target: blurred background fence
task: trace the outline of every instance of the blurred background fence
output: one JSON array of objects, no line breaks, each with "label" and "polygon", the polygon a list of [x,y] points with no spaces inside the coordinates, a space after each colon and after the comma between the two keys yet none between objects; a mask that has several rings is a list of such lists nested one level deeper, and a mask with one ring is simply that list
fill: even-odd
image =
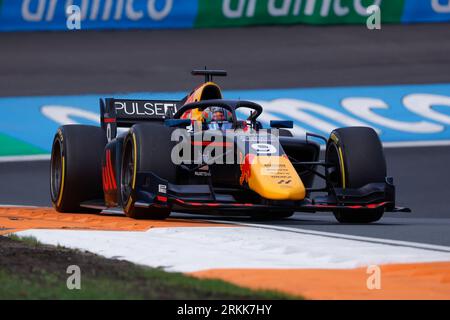
[{"label": "blurred background fence", "polygon": [[367,8],[376,4],[381,10],[381,23],[417,23],[450,21],[450,0],[0,0],[0,31],[55,30],[67,30],[67,16],[75,17],[78,12],[72,11],[68,14],[66,10],[68,6],[75,5],[79,7],[79,15],[81,22],[81,29],[156,29],[179,28],[236,27],[254,25],[319,24],[317,25],[338,24],[364,24],[368,18]]}]

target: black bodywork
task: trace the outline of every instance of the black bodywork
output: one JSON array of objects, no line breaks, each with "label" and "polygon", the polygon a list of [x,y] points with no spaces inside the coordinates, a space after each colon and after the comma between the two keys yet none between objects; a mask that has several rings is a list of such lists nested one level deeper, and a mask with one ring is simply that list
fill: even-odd
[{"label": "black bodywork", "polygon": [[[210,165],[205,173],[204,165],[189,166],[179,165],[176,181],[168,181],[152,172],[136,172],[135,206],[144,208],[159,207],[170,207],[173,211],[194,212],[207,212],[211,214],[242,214],[247,215],[249,211],[302,211],[307,212],[344,210],[372,210],[382,208],[386,211],[408,211],[408,208],[395,208],[395,189],[392,178],[387,177],[384,182],[372,183],[356,189],[334,187],[329,178],[331,164],[319,159],[321,152],[320,145],[317,141],[323,140],[327,143],[327,138],[313,134],[307,134],[305,139],[292,136],[289,131],[282,129],[278,139],[283,152],[287,155],[305,185],[307,192],[306,199],[299,201],[277,201],[264,199],[251,190],[236,183],[241,173],[239,165]],[[250,101],[215,100],[201,101],[181,106],[183,101],[126,100],[106,99],[100,101],[101,115],[101,126],[105,131],[108,141],[103,154],[102,166],[106,176],[103,181],[104,199],[85,202],[81,206],[93,208],[122,207],[121,186],[121,173],[124,143],[127,132],[119,133],[118,128],[131,128],[135,123],[158,122],[162,125],[173,127],[186,124],[178,120],[183,112],[192,108],[205,108],[212,105],[224,107],[232,111],[234,128],[240,127],[234,110],[243,106],[252,108],[256,111],[246,120],[257,128],[263,128],[256,118],[262,111],[262,107]]]}]

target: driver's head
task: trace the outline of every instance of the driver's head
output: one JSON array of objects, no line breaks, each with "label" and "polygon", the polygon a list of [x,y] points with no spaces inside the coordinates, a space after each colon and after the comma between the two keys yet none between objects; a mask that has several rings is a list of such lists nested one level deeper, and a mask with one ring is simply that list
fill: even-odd
[{"label": "driver's head", "polygon": [[225,119],[224,113],[222,109],[216,109],[218,110],[213,110],[212,119],[212,121],[224,121]]}]

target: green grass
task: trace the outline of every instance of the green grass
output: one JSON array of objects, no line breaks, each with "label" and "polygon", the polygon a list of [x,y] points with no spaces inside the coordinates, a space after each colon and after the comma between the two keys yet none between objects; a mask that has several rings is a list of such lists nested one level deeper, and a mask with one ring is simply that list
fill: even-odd
[{"label": "green grass", "polygon": [[100,276],[94,278],[81,276],[81,289],[68,290],[66,283],[66,279],[57,275],[43,271],[24,277],[0,270],[0,299],[118,299],[122,300],[129,299],[288,299],[288,296],[280,293],[267,291],[253,291],[249,289],[238,287],[220,280],[202,280],[177,273],[169,273],[159,270],[142,268],[138,270],[133,270],[117,279]]},{"label": "green grass", "polygon": [[[157,268],[151,268],[137,265],[124,261],[108,259],[89,253],[41,244],[33,237],[21,237],[13,235],[7,237],[0,237],[0,266],[0,299],[158,299],[289,299],[293,297],[280,293],[271,291],[257,291],[237,286],[220,280],[200,279],[180,273],[169,273]],[[66,273],[67,267],[72,264],[79,265],[81,270],[81,290],[69,290],[66,283],[71,274]]]},{"label": "green grass", "polygon": [[7,236],[10,239],[15,241],[19,241],[31,246],[37,246],[42,244],[34,237],[32,236],[19,236],[15,234],[11,234]]}]

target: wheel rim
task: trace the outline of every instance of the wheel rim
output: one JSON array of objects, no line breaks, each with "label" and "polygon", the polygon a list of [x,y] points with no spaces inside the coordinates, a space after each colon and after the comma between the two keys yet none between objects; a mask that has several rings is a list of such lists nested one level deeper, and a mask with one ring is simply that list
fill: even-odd
[{"label": "wheel rim", "polygon": [[52,200],[55,201],[58,199],[61,187],[62,177],[62,150],[61,141],[58,139],[56,139],[52,150],[51,161],[51,176],[50,174],[51,179],[50,183],[51,187],[51,192]]},{"label": "wheel rim", "polygon": [[134,172],[134,157],[133,150],[131,144],[128,144],[125,150],[124,157],[122,162],[121,175],[121,192],[123,204],[127,202],[132,192],[132,183]]}]

